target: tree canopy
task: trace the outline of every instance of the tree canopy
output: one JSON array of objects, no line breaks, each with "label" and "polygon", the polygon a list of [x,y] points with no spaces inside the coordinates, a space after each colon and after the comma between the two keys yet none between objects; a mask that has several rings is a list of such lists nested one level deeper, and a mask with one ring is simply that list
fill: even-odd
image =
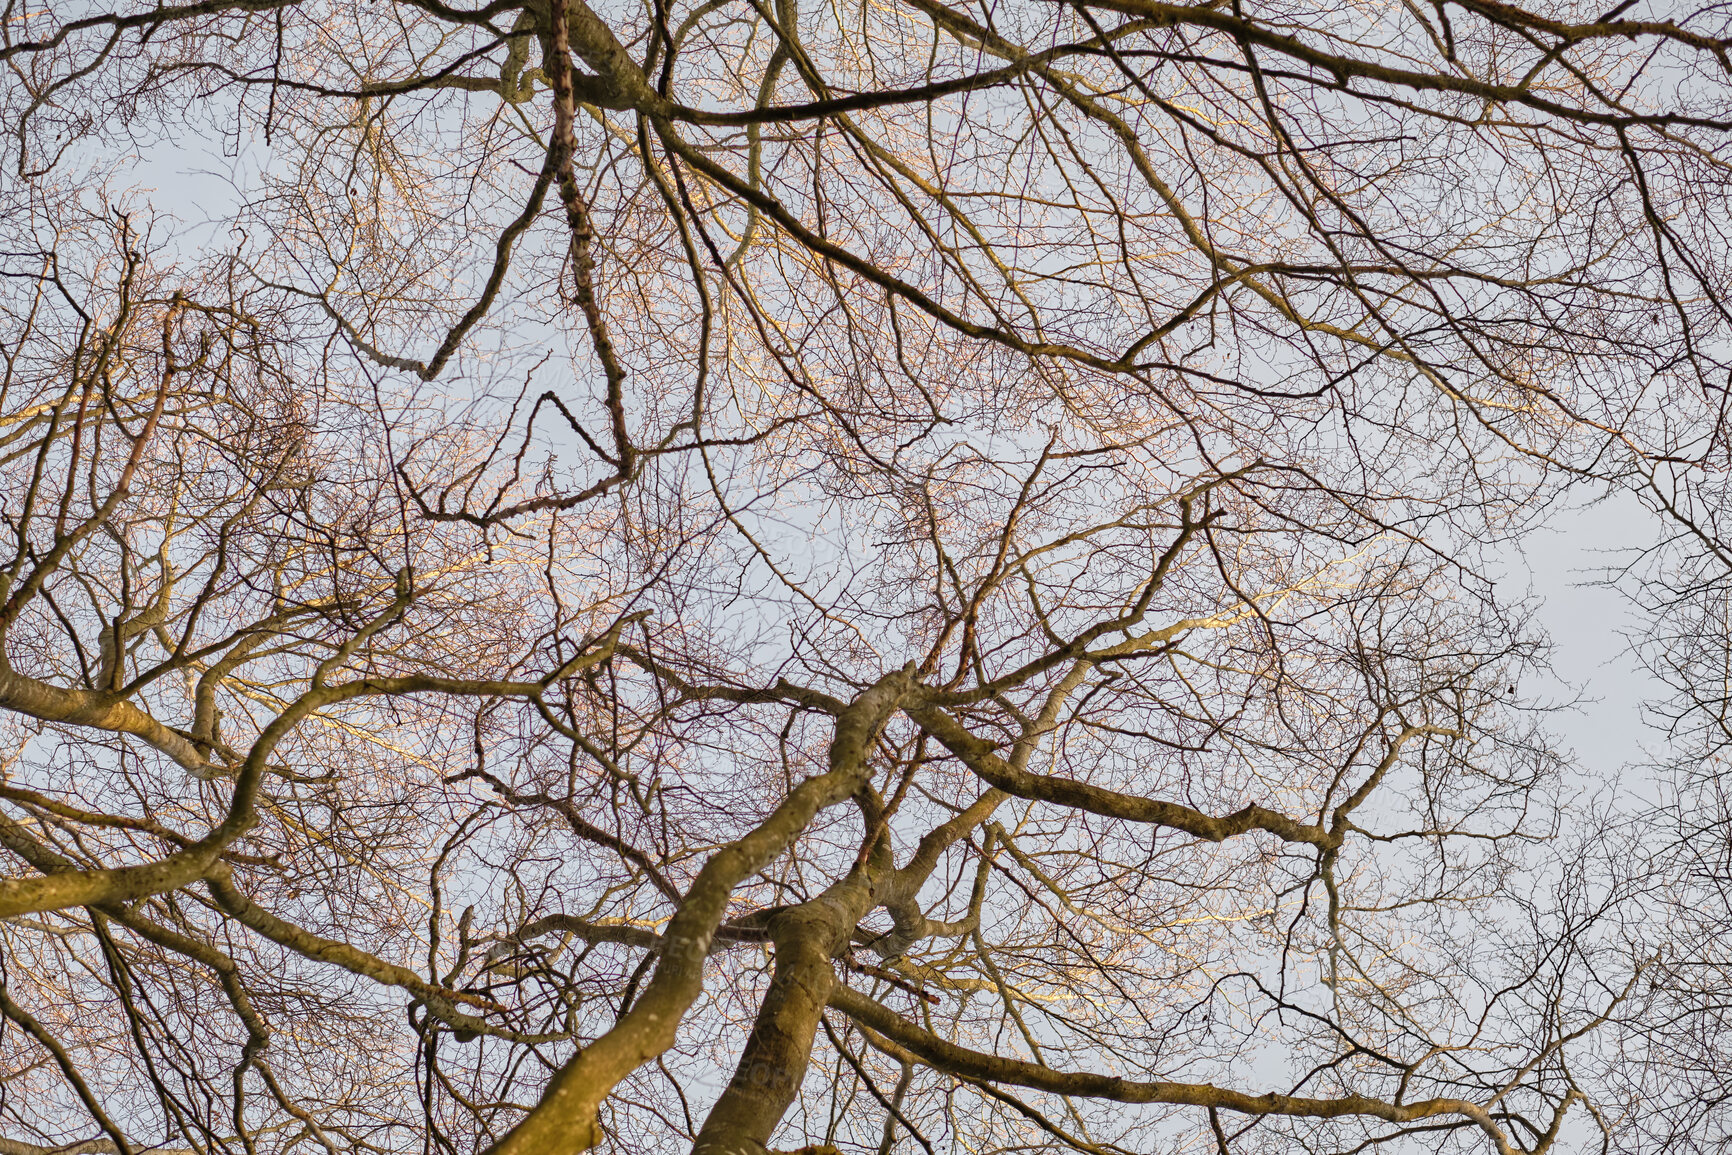
[{"label": "tree canopy", "polygon": [[[7,0],[0,168],[0,1155],[179,1153],[957,1153],[1722,1151],[1732,1128],[1732,797],[1732,537],[1726,409],[1732,375],[1732,19],[1724,8],[1441,0],[1312,5],[1301,0],[698,0],[191,0]],[[1669,686],[1650,789],[1621,792],[1575,763],[1549,697],[1548,643],[1500,558],[1555,508],[1603,492],[1636,496],[1655,528],[1613,575],[1648,616],[1637,653]]]}]

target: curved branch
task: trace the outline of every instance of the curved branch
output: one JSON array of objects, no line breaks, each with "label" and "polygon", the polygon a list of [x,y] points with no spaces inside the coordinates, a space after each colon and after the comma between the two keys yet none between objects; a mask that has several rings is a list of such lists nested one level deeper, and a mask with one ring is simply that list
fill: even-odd
[{"label": "curved branch", "polygon": [[1358,1094],[1326,1099],[1268,1093],[1256,1095],[1207,1084],[1129,1080],[1109,1075],[1063,1071],[969,1049],[943,1039],[900,1017],[888,1008],[850,988],[838,986],[830,994],[829,1005],[890,1040],[935,1069],[966,1078],[1023,1086],[1056,1094],[1103,1099],[1130,1104],[1166,1104],[1213,1108],[1247,1115],[1331,1119],[1360,1116],[1396,1123],[1453,1115],[1472,1121],[1492,1140],[1500,1155],[1518,1155],[1484,1108],[1464,1099],[1436,1098],[1398,1105]]}]

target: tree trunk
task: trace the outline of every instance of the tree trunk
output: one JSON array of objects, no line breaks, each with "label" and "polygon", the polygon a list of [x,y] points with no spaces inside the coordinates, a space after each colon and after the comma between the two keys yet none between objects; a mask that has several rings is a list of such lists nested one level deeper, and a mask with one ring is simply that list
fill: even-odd
[{"label": "tree trunk", "polygon": [[836,983],[833,960],[848,942],[851,931],[872,907],[874,892],[861,869],[815,899],[778,915],[770,927],[776,950],[773,977],[732,1080],[709,1113],[694,1144],[694,1155],[763,1155],[769,1139],[796,1096],[806,1070],[820,1018]]}]

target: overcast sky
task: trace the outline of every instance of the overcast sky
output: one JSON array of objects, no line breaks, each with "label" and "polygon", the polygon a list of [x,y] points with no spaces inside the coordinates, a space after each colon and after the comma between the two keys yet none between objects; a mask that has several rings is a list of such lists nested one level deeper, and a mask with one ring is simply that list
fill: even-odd
[{"label": "overcast sky", "polygon": [[[1640,764],[1658,750],[1664,736],[1644,723],[1642,702],[1659,696],[1664,689],[1642,669],[1629,644],[1640,632],[1640,618],[1623,593],[1595,583],[1619,560],[1619,551],[1646,544],[1655,536],[1652,516],[1629,497],[1619,496],[1593,505],[1584,500],[1559,509],[1543,529],[1531,531],[1508,556],[1504,578],[1513,594],[1527,588],[1540,599],[1538,621],[1554,642],[1553,660],[1559,684],[1551,689],[1562,700],[1580,694],[1580,705],[1557,715],[1553,725],[1585,770],[1596,776],[1616,774],[1639,793],[1648,776]],[[1546,688],[1536,684],[1528,692],[1542,695]]]}]

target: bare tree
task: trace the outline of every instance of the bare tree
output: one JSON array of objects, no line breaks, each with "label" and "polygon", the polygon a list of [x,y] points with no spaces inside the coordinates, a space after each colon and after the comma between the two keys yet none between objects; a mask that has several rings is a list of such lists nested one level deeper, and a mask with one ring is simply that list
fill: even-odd
[{"label": "bare tree", "polygon": [[[1724,247],[1730,40],[1723,13],[1465,3],[1332,8],[1127,0],[996,5],[587,4],[217,0],[177,6],[7,8],[4,384],[0,384],[0,703],[8,712],[0,890],[0,1151],[540,1151],[1179,1150],[1549,1149],[1555,1142],[1711,1142],[1711,1110],[1657,1129],[1638,1106],[1667,1068],[1635,1045],[1688,985],[1627,917],[1659,875],[1599,830],[1526,687],[1544,645],[1488,576],[1485,557],[1577,482],[1632,484],[1688,528],[1666,480],[1714,461],[1727,385]],[[215,228],[180,226],[134,163],[197,137],[236,161],[233,206]]]}]

